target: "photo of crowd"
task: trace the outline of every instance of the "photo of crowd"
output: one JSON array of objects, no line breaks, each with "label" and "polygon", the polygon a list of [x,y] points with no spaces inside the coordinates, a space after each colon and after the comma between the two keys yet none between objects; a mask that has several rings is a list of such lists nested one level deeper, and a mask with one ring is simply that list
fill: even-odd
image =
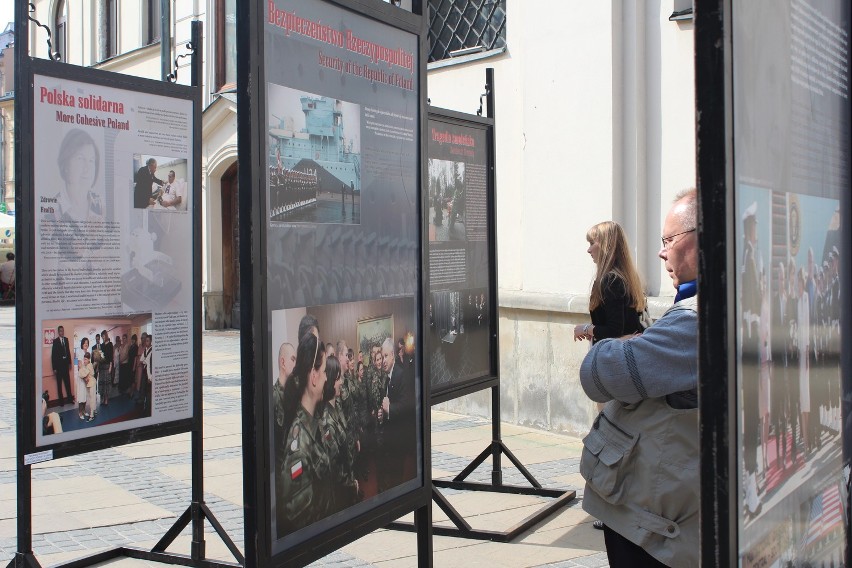
[{"label": "photo of crowd", "polygon": [[273,487],[274,536],[278,539],[377,496],[415,478],[417,473],[415,346],[416,314],[413,298],[403,298],[272,311],[272,342],[275,356],[271,395]]},{"label": "photo of crowd", "polygon": [[431,385],[433,389],[447,386],[464,380],[487,376],[490,371],[489,353],[490,323],[486,288],[455,291],[442,291],[434,292],[430,295],[429,312],[429,334],[427,351],[430,357]]},{"label": "photo of crowd", "polygon": [[[787,558],[811,558],[811,552],[827,543],[812,536],[815,522],[825,538],[837,538],[837,531],[828,530],[822,504],[818,513],[810,514],[818,495],[810,488],[801,486],[803,477],[834,487],[831,481],[819,481],[841,470],[841,420],[840,331],[841,303],[839,266],[841,241],[839,203],[833,200],[744,186],[739,190],[738,223],[742,235],[737,244],[738,274],[741,420],[741,505],[746,529],[765,517],[775,524],[784,518],[794,520],[779,547]],[[833,515],[835,528],[842,527],[843,515]]]},{"label": "photo of crowd", "polygon": [[451,241],[465,240],[466,236],[465,221],[466,202],[465,197],[465,162],[429,158],[428,162],[429,182],[429,191],[428,195],[429,203],[429,241]]},{"label": "photo of crowd", "polygon": [[42,375],[37,415],[42,423],[41,436],[48,436],[151,416],[151,389],[154,378],[154,357],[151,314],[140,314],[121,317],[81,318],[43,321],[41,359]]}]

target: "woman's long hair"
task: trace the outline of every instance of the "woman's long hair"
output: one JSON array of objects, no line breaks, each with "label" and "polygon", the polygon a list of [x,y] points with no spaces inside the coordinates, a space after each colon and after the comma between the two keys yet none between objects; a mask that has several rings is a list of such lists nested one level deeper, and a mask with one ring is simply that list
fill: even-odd
[{"label": "woman's long hair", "polygon": [[[286,381],[283,394],[284,412],[284,431],[288,433],[301,402],[302,397],[307,387],[311,370],[317,370],[321,367],[325,353],[320,347],[320,341],[314,334],[309,332],[300,339],[294,368]],[[310,409],[315,413],[317,409]]]},{"label": "woman's long hair", "polygon": [[590,244],[599,243],[600,253],[597,264],[597,272],[590,292],[590,310],[596,309],[603,301],[602,281],[607,274],[612,273],[621,278],[624,283],[631,306],[638,312],[642,312],[646,306],[646,301],[642,281],[634,264],[623,228],[618,223],[611,221],[605,221],[595,225],[587,231],[586,239]]}]

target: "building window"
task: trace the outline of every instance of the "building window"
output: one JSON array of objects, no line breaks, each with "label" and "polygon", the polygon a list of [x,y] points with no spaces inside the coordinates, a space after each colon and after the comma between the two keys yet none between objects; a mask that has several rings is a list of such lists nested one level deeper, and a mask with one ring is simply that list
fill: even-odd
[{"label": "building window", "polygon": [[216,0],[216,35],[215,58],[216,91],[232,90],[236,85],[236,0]]},{"label": "building window", "polygon": [[433,62],[478,52],[502,48],[506,47],[505,30],[506,21],[505,0],[428,0],[430,27],[429,31],[430,49],[429,61]]},{"label": "building window", "polygon": [[65,0],[59,0],[57,4],[54,19],[54,43],[53,48],[55,52],[58,52],[60,61],[67,62],[67,6]]},{"label": "building window", "polygon": [[158,42],[160,38],[161,17],[160,0],[147,0],[146,15],[147,17],[145,38],[146,40],[146,45]]}]

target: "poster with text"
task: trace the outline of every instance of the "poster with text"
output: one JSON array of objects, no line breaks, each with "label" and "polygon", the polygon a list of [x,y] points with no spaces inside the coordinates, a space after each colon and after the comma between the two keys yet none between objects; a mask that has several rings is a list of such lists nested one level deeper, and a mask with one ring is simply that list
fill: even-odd
[{"label": "poster with text", "polygon": [[39,162],[34,167],[35,223],[36,326],[43,334],[37,339],[36,374],[36,446],[44,446],[193,417],[192,375],[193,244],[193,101],[38,74],[33,80],[33,143],[39,150]]},{"label": "poster with text", "polygon": [[492,333],[490,307],[492,299],[490,289],[489,239],[488,134],[487,128],[438,120],[430,114],[428,154],[428,188],[424,209],[427,213],[428,236],[429,282],[430,288],[427,315],[429,319],[429,334],[426,340],[426,353],[429,358],[430,380],[433,395],[449,391],[472,380],[491,376],[495,373],[491,368]]},{"label": "poster with text", "polygon": [[780,2],[742,0],[733,3],[735,201],[733,225],[736,242],[737,429],[738,483],[739,554],[741,566],[842,566],[846,564],[849,464],[843,450],[851,435],[843,403],[850,398],[841,363],[841,328],[846,314],[841,268],[849,259],[848,245],[841,237],[844,221],[843,203],[850,186],[849,42],[849,2],[792,0]]},{"label": "poster with text", "polygon": [[418,327],[420,93],[417,36],[330,3],[317,0],[272,0],[264,3],[265,143],[264,147],[266,274],[271,374],[264,389],[271,389],[268,428],[269,454],[271,554],[277,554],[420,486],[422,475],[420,440],[421,379],[414,361]]}]

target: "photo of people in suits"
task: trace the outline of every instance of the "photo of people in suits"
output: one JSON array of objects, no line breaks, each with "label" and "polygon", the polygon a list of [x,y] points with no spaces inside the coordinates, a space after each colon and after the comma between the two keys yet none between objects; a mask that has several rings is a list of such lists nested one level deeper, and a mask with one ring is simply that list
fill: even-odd
[{"label": "photo of people in suits", "polygon": [[[36,411],[44,426],[42,437],[49,443],[48,437],[151,416],[152,409],[151,396],[156,358],[152,330],[152,313],[134,315],[82,318],[67,318],[42,321],[41,377],[37,390],[40,394]],[[53,424],[48,430],[47,422]]]}]

